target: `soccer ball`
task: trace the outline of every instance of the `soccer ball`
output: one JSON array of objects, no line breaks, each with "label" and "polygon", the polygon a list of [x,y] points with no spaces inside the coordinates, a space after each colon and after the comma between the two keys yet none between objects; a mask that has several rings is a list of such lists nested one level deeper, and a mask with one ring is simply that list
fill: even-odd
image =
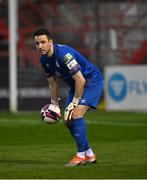
[{"label": "soccer ball", "polygon": [[48,124],[53,124],[59,121],[60,117],[61,117],[60,110],[58,106],[53,104],[48,104],[44,105],[41,109],[40,114],[43,121],[44,122]]}]

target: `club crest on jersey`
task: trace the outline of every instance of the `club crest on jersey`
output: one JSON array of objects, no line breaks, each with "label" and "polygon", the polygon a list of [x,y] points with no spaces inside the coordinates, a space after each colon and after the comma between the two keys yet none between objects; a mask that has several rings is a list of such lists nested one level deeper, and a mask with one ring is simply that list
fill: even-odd
[{"label": "club crest on jersey", "polygon": [[68,53],[64,56],[64,60],[65,64],[69,64],[67,63],[73,59],[73,56],[69,53]]}]

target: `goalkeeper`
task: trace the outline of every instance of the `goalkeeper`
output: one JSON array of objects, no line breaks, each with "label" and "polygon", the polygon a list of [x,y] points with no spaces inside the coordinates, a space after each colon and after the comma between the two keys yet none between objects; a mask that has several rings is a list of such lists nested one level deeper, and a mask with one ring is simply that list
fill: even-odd
[{"label": "goalkeeper", "polygon": [[68,93],[64,115],[64,121],[71,134],[75,141],[77,146],[77,152],[73,158],[65,166],[74,166],[87,163],[92,163],[96,162],[96,156],[90,146],[87,139],[86,134],[86,126],[83,117],[86,112],[89,108],[96,108],[98,104],[101,94],[103,87],[103,78],[99,70],[92,64],[83,56],[78,52],[69,46],[57,44],[53,43],[53,40],[50,32],[46,29],[38,29],[34,34],[34,40],[36,48],[40,54],[40,62],[47,78],[49,85],[50,94],[51,98],[51,103],[58,105],[58,87],[56,77],[57,76],[67,83],[69,85],[70,89]]}]

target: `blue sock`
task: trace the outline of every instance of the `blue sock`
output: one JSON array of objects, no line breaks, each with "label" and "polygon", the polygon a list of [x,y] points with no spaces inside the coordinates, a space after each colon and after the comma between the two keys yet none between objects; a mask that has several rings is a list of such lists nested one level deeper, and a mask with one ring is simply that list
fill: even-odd
[{"label": "blue sock", "polygon": [[70,126],[68,127],[71,133],[71,134],[75,140],[78,148],[78,152],[82,152],[88,149],[89,147],[86,136],[86,125],[83,119],[84,118],[79,118],[72,120]]}]

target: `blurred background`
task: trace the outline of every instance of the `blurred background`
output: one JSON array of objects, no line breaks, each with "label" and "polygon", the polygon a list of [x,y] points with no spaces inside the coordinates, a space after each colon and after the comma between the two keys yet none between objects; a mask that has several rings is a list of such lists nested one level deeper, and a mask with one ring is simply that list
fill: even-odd
[{"label": "blurred background", "polygon": [[[48,85],[40,66],[39,61],[39,57],[35,49],[33,41],[33,33],[36,29],[44,27],[49,29],[53,34],[55,43],[64,44],[71,46],[78,50],[101,70],[105,78],[105,85],[104,92],[101,99],[99,109],[102,110],[147,110],[147,52],[147,1],[135,0],[127,1],[123,0],[119,1],[115,0],[79,0],[18,0],[16,5],[17,9],[17,67],[17,107],[18,111],[27,110],[39,110],[42,106],[44,104],[49,102],[49,94]],[[9,11],[10,1],[6,0],[0,0],[0,111],[5,110],[10,110],[10,95],[9,91],[10,85],[10,60],[9,53],[10,45],[9,30],[10,25],[9,18]],[[65,100],[67,89],[66,85],[59,81],[61,86],[59,91],[61,99],[61,105],[63,105]],[[131,106],[135,104],[136,106]]]}]

